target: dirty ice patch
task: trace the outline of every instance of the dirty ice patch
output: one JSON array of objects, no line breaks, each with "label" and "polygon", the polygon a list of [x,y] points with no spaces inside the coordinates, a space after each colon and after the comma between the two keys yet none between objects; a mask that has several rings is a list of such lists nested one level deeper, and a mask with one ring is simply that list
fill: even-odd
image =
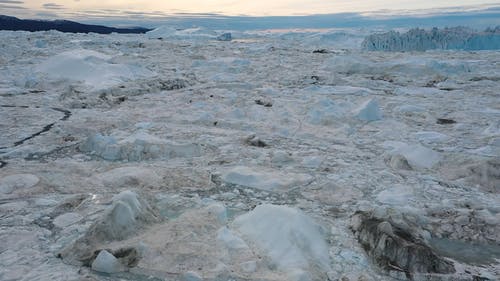
[{"label": "dirty ice patch", "polygon": [[291,207],[265,204],[256,207],[253,211],[242,215],[236,218],[233,223],[233,227],[248,241],[255,245],[269,256],[272,262],[276,264],[278,269],[285,271],[291,280],[315,280],[330,269],[329,247],[325,239],[324,230],[311,218],[300,210]]},{"label": "dirty ice patch", "polygon": [[35,72],[41,73],[52,79],[61,80],[70,80],[79,81],[96,90],[111,87],[126,81],[136,79],[139,77],[147,77],[154,76],[153,72],[139,66],[113,63],[111,61],[112,57],[108,55],[94,51],[81,49],[82,50],[73,50],[62,53],[49,58],[45,61],[35,68]]},{"label": "dirty ice patch", "polygon": [[300,185],[306,184],[312,180],[311,176],[304,174],[291,174],[274,170],[259,170],[252,168],[240,166],[230,169],[223,174],[222,178],[225,183],[254,188],[267,191],[286,191]]}]

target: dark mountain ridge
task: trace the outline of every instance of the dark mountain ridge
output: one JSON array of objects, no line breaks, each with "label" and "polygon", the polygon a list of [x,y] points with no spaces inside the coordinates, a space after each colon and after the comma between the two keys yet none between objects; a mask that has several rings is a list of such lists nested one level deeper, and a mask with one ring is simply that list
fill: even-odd
[{"label": "dark mountain ridge", "polygon": [[0,30],[25,31],[41,31],[56,30],[61,32],[78,33],[97,33],[101,34],[120,33],[124,34],[129,33],[135,34],[144,33],[151,30],[146,28],[139,27],[129,28],[119,28],[97,25],[91,25],[65,20],[55,20],[51,21],[43,20],[37,20],[19,19],[15,17],[0,15]]}]

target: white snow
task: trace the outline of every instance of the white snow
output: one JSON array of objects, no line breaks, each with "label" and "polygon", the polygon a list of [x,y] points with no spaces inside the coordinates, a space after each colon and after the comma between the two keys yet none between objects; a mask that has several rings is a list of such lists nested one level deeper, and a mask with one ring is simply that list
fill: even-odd
[{"label": "white snow", "polygon": [[236,218],[233,223],[233,227],[242,234],[244,238],[253,243],[266,253],[279,268],[287,273],[292,280],[302,280],[300,276],[305,274],[309,271],[320,270],[324,272],[328,271],[330,267],[329,248],[325,240],[324,230],[308,216],[300,210],[290,207],[264,204],[258,206],[252,211]]}]

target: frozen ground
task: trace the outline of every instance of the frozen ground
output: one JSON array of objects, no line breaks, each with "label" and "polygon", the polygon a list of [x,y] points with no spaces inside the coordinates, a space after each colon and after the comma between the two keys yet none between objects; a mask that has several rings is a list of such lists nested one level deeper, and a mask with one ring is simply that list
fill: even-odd
[{"label": "frozen ground", "polygon": [[401,280],[499,280],[500,273],[500,56],[498,51],[465,52],[440,51],[408,53],[366,52],[359,49],[363,37],[349,31],[233,33],[233,41],[216,41],[217,33],[196,29],[180,32],[167,29],[164,33],[149,35],[80,35],[51,32],[0,32],[0,280]]}]

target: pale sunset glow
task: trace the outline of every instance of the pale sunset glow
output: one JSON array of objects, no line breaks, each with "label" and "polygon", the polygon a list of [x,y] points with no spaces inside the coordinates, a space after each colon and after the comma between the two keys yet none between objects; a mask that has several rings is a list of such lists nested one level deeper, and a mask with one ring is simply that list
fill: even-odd
[{"label": "pale sunset glow", "polygon": [[86,14],[91,15],[118,15],[122,13],[128,14],[139,13],[151,16],[160,16],[183,13],[213,13],[229,15],[273,16],[323,14],[351,12],[388,11],[395,10],[403,11],[424,9],[449,8],[460,6],[473,6],[489,4],[492,0],[474,0],[462,1],[440,0],[431,1],[427,0],[418,1],[410,0],[397,1],[387,0],[370,1],[366,0],[276,0],[272,1],[262,0],[243,1],[227,0],[152,0],[148,1],[144,0],[26,0],[24,1],[0,1],[0,9],[6,10],[15,6],[25,10],[58,15]]}]

